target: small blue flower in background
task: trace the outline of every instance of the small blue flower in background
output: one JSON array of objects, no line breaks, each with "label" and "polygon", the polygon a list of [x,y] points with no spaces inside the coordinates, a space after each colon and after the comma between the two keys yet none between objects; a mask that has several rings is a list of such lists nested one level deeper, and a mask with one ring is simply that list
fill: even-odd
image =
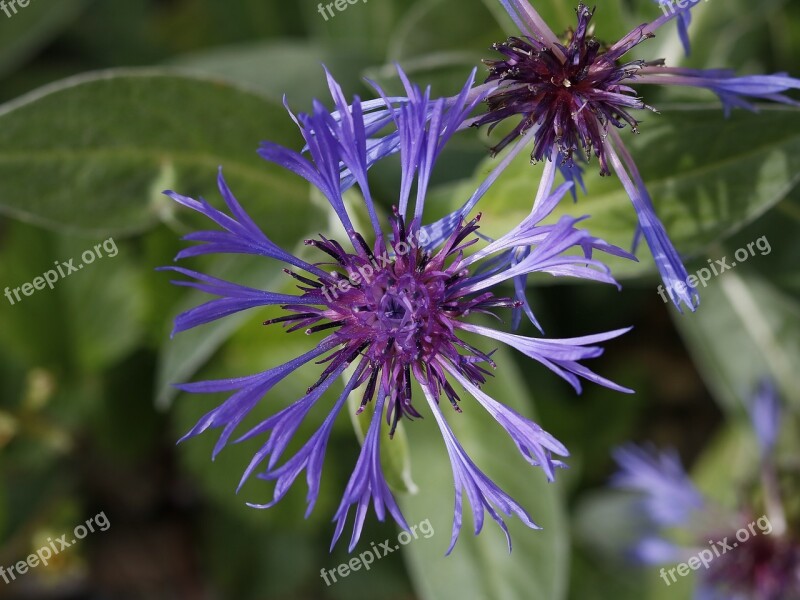
[{"label": "small blue flower in background", "polygon": [[[229,212],[220,211],[204,200],[166,192],[173,200],[211,219],[219,228],[186,235],[185,240],[199,243],[178,253],[177,260],[212,253],[254,254],[286,264],[285,272],[296,281],[299,293],[285,294],[245,287],[181,267],[164,267],[190,279],[174,282],[219,296],[176,317],[174,334],[254,307],[279,306],[283,313],[264,324],[283,323],[288,332],[327,333],[309,352],[255,375],[177,386],[189,393],[228,393],[230,397],[199,420],[183,440],[213,429],[222,429],[213,455],[221,451],[251,411],[274,386],[298,368],[313,361],[323,366],[319,377],[296,402],[253,427],[236,441],[268,436],[243,474],[242,483],[256,472],[259,479],[276,482],[271,501],[253,506],[266,509],[280,501],[302,472],[306,471],[308,515],[316,503],[326,448],[333,425],[351,393],[361,390],[360,412],[370,405],[374,411],[359,457],[336,514],[333,544],[340,538],[352,507],[356,509],[349,550],[357,545],[370,503],[380,521],[388,514],[404,529],[407,525],[381,471],[380,452],[384,426],[392,433],[402,417],[417,418],[430,413],[439,427],[452,465],[456,492],[451,551],[457,539],[462,523],[462,496],[465,491],[475,517],[475,534],[480,532],[485,511],[508,533],[502,515],[515,515],[531,528],[538,528],[524,509],[491,481],[469,457],[448,424],[441,403],[444,397],[455,413],[482,408],[507,430],[523,457],[552,480],[568,449],[539,426],[480,390],[495,365],[491,351],[479,349],[462,338],[463,331],[506,344],[549,368],[580,391],[582,378],[624,393],[628,390],[592,372],[581,362],[602,355],[600,344],[628,331],[621,330],[571,339],[542,339],[510,334],[467,321],[470,314],[494,314],[497,309],[531,310],[523,301],[494,295],[495,287],[539,272],[616,284],[607,267],[591,255],[596,251],[627,254],[575,227],[581,219],[566,217],[551,225],[539,226],[571,187],[569,182],[552,191],[552,178],[542,183],[538,208],[507,235],[474,252],[479,217],[459,223],[444,239],[434,243],[421,223],[431,172],[443,147],[484,96],[473,92],[473,77],[454,100],[435,99],[410,83],[401,72],[407,95],[403,100],[383,98],[396,129],[392,144],[397,144],[402,164],[402,178],[393,213],[384,224],[366,178],[368,168],[383,152],[371,137],[383,117],[366,114],[376,103],[347,102],[338,84],[329,76],[328,81],[337,111],[333,114],[316,101],[310,114],[291,115],[302,131],[308,155],[266,141],[259,150],[262,157],[303,177],[325,195],[347,238],[343,243],[322,235],[305,243],[321,260],[312,264],[281,249],[267,237],[234,197],[220,171],[218,186]],[[336,392],[321,426],[290,459],[278,464],[303,420],[342,376],[346,380],[343,393]],[[369,218],[370,231],[359,234],[344,200],[342,191],[357,184]],[[412,401],[412,385],[419,384],[428,408],[422,409]],[[478,402],[463,406],[459,386]]]},{"label": "small blue flower in background", "polygon": [[772,452],[778,437],[780,427],[781,409],[780,398],[773,382],[765,378],[759,383],[748,409],[763,457],[768,460]]},{"label": "small blue flower in background", "polygon": [[[696,489],[674,450],[663,451],[631,445],[617,449],[613,455],[620,469],[611,480],[614,487],[637,492],[636,505],[645,522],[639,538],[632,550],[633,558],[641,563],[662,566],[660,575],[666,585],[673,585],[682,574],[674,567],[695,559],[697,578],[695,593],[696,600],[786,600],[800,598],[800,541],[795,530],[788,526],[776,462],[773,451],[778,437],[780,418],[780,402],[773,384],[765,379],[759,385],[748,407],[755,436],[763,454],[759,469],[759,491],[752,500],[745,499],[737,509],[723,508],[705,497]],[[677,530],[688,544],[674,542],[671,533]]]},{"label": "small blue flower in background", "polygon": [[652,448],[643,448],[633,445],[617,449],[614,453],[614,459],[622,469],[614,476],[613,483],[617,487],[629,489],[647,490],[647,495],[642,500],[646,515],[655,522],[665,526],[676,525],[687,521],[694,512],[704,508],[705,501],[683,468],[678,455],[673,449],[658,453]]}]

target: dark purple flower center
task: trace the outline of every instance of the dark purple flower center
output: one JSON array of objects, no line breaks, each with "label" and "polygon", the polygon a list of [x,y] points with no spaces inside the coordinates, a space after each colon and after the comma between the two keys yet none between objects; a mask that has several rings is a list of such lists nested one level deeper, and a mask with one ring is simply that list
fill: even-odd
[{"label": "dark purple flower center", "polygon": [[371,303],[367,312],[358,314],[367,314],[370,320],[375,315],[373,326],[377,334],[387,339],[394,339],[398,351],[412,360],[419,356],[418,351],[440,337],[443,332],[438,331],[436,320],[432,318],[437,306],[441,304],[445,287],[440,278],[433,278],[429,281],[424,277],[411,273],[400,275],[386,271],[380,274],[379,280],[373,283],[365,293],[366,302]]},{"label": "dark purple flower center", "polygon": [[553,148],[557,148],[565,164],[572,165],[574,155],[598,156],[601,166],[601,174],[609,174],[604,147],[608,123],[623,129],[627,124],[637,133],[638,122],[628,110],[650,108],[636,96],[634,90],[620,83],[648,64],[641,60],[618,65],[618,59],[631,48],[645,39],[646,35],[630,35],[615,46],[606,48],[587,32],[594,12],[581,3],[577,10],[578,22],[576,30],[567,32],[564,46],[550,47],[530,37],[511,37],[506,42],[494,44],[493,49],[504,55],[504,59],[484,61],[491,71],[486,82],[499,82],[501,86],[487,97],[488,111],[473,124],[479,126],[490,124],[492,128],[509,117],[522,116],[519,124],[492,149],[496,153],[533,127],[537,128],[531,161],[540,161],[552,157]]},{"label": "dark purple flower center", "polygon": [[[390,410],[394,412],[394,426],[402,415],[419,416],[411,404],[411,388],[412,376],[436,392],[443,392],[458,411],[458,396],[448,382],[438,359],[445,359],[476,385],[481,385],[489,373],[480,364],[495,365],[489,356],[461,340],[455,333],[454,321],[474,312],[488,312],[497,307],[515,307],[519,303],[507,298],[498,299],[488,292],[473,294],[464,291],[463,283],[469,276],[467,269],[461,267],[464,249],[477,241],[475,236],[465,242],[477,229],[477,219],[458,227],[435,256],[419,242],[419,228],[417,222],[407,229],[401,216],[395,215],[391,220],[393,233],[389,250],[380,239],[372,249],[358,233],[350,234],[357,252],[349,253],[336,241],[323,238],[305,242],[324,252],[335,260],[335,270],[328,276],[314,280],[288,272],[303,283],[304,304],[282,306],[289,314],[264,323],[289,322],[291,331],[305,328],[307,334],[335,328],[334,339],[342,345],[323,361],[329,363],[315,387],[336,369],[364,357],[366,361],[357,386],[366,383],[362,408],[371,400],[379,386],[389,394]],[[309,308],[309,303],[320,308]]]}]

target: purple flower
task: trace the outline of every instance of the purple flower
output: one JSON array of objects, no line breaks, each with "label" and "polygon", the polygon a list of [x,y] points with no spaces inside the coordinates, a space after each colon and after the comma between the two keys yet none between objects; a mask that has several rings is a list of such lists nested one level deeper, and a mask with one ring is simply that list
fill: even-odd
[{"label": "purple flower", "polygon": [[[563,170],[571,170],[594,154],[598,158],[601,175],[617,174],[632,202],[639,221],[636,239],[641,235],[645,238],[673,302],[681,311],[681,302],[694,311],[699,301],[696,287],[687,284],[688,275],[681,259],[657,216],[643,181],[617,130],[630,127],[635,134],[640,124],[633,111],[655,109],[644,102],[634,87],[638,84],[659,84],[700,87],[714,92],[720,97],[727,113],[732,107],[755,108],[747,99],[754,98],[799,105],[782,92],[800,88],[800,81],[784,74],[738,77],[726,70],[705,71],[664,67],[662,61],[622,60],[630,50],[653,36],[655,31],[673,18],[678,19],[681,37],[688,52],[687,28],[690,18],[690,9],[698,3],[671,3],[656,21],[637,27],[613,45],[605,47],[592,36],[590,25],[594,12],[581,3],[577,9],[577,25],[562,44],[528,0],[500,0],[522,33],[494,46],[502,57],[485,61],[491,71],[486,83],[493,86],[487,95],[488,111],[469,122],[476,126],[489,125],[490,129],[510,118],[519,118],[518,124],[492,150],[496,154],[517,140],[505,161],[505,165],[526,146],[532,145],[531,160],[560,162]],[[575,176],[567,173],[568,181]]]},{"label": "purple flower", "polygon": [[[780,480],[770,453],[777,437],[778,402],[776,392],[766,380],[760,384],[751,404],[752,419],[762,447],[763,459],[759,469],[760,485],[752,498],[745,498],[741,505],[732,510],[718,506],[700,494],[683,468],[675,450],[661,451],[631,445],[615,450],[614,457],[620,469],[611,480],[613,486],[638,493],[637,505],[644,519],[640,537],[632,549],[633,558],[644,564],[677,566],[681,562],[701,559],[705,568],[699,570],[695,598],[705,600],[734,598],[768,600],[800,598],[800,542],[796,534],[796,523],[788,523],[781,497]],[[675,582],[674,569],[661,568],[660,575],[668,585]],[[680,537],[687,545],[678,545],[667,530],[681,529]]]},{"label": "purple flower", "polygon": [[705,503],[703,497],[694,485],[682,466],[679,456],[673,451],[659,452],[652,448],[643,448],[633,445],[617,448],[613,455],[620,469],[612,479],[612,484],[617,487],[642,493],[642,507],[647,518],[654,524],[660,527],[667,527],[687,522],[694,512],[702,509]]},{"label": "purple flower", "polygon": [[[318,101],[310,114],[293,115],[305,140],[308,155],[271,143],[261,144],[260,156],[304,178],[324,194],[346,235],[343,243],[322,235],[305,243],[320,259],[312,264],[277,247],[250,218],[228,188],[220,170],[218,185],[228,213],[205,202],[167,191],[173,200],[211,219],[219,228],[187,235],[185,239],[199,244],[179,253],[178,259],[212,253],[254,254],[286,264],[285,272],[297,282],[298,293],[282,294],[245,287],[180,267],[165,267],[189,278],[175,283],[199,289],[217,297],[176,317],[175,333],[254,307],[277,306],[283,312],[264,324],[282,324],[288,332],[327,333],[313,350],[256,375],[178,386],[189,393],[230,393],[226,400],[199,420],[183,439],[214,429],[222,430],[214,453],[221,451],[251,411],[276,384],[305,363],[322,364],[320,376],[297,401],[253,427],[237,440],[267,437],[244,472],[242,483],[252,475],[275,484],[271,500],[253,507],[266,508],[281,500],[302,472],[306,472],[308,513],[317,499],[327,444],[335,421],[352,392],[361,394],[360,412],[369,407],[374,411],[358,460],[336,514],[333,544],[338,540],[354,506],[354,524],[349,549],[356,547],[371,502],[380,521],[388,514],[403,528],[407,526],[380,468],[381,440],[405,417],[412,419],[425,415],[412,398],[413,383],[418,383],[442,432],[453,467],[456,500],[451,550],[461,529],[463,491],[472,505],[477,534],[485,511],[505,529],[501,514],[516,515],[531,528],[537,525],[471,461],[450,430],[440,405],[444,396],[456,415],[462,411],[461,387],[478,401],[462,405],[464,410],[484,409],[507,430],[523,457],[552,479],[568,449],[537,425],[479,390],[495,366],[491,349],[480,349],[460,337],[465,330],[509,345],[545,365],[579,389],[579,378],[629,392],[591,372],[582,362],[602,354],[596,344],[621,335],[626,329],[578,339],[553,340],[511,336],[467,321],[469,315],[521,308],[521,302],[494,294],[494,287],[539,272],[615,283],[604,265],[590,256],[593,251],[625,253],[575,227],[578,219],[563,219],[557,225],[538,226],[555,204],[547,190],[540,211],[507,236],[472,255],[479,218],[460,222],[440,244],[431,245],[421,221],[431,172],[444,145],[483,97],[472,92],[472,77],[454,100],[434,100],[403,77],[408,96],[401,102],[384,99],[395,127],[402,168],[401,185],[387,231],[371,192],[366,171],[376,155],[372,135],[376,121],[356,96],[349,107],[337,83],[329,76],[330,88],[337,110],[334,116]],[[313,407],[330,406],[324,422],[296,453],[279,464],[299,427]],[[357,232],[341,192],[357,184],[372,230],[363,235]],[[520,242],[531,248],[526,256],[512,262],[506,255]],[[334,393],[328,406],[326,396],[340,376],[345,378],[344,392]],[[554,192],[560,198],[569,185]],[[576,247],[581,253],[565,254]]]}]

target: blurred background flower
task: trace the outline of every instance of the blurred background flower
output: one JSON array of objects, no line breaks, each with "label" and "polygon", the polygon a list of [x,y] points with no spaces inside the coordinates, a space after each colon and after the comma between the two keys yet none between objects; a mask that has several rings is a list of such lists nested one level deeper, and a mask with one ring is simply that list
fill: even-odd
[{"label": "blurred background flower", "polygon": [[697,578],[695,597],[699,600],[729,599],[780,600],[800,597],[800,545],[797,540],[800,518],[794,506],[788,514],[785,499],[796,494],[796,473],[787,472],[775,447],[781,428],[781,402],[771,381],[764,378],[748,404],[753,433],[760,451],[760,459],[746,478],[734,505],[725,506],[706,499],[695,487],[674,452],[628,445],[613,452],[619,468],[612,481],[615,487],[635,492],[634,508],[642,519],[640,537],[630,549],[630,557],[641,563],[661,566],[659,574],[668,587],[695,570]]},{"label": "blurred background flower", "polygon": [[[306,599],[513,598],[559,600],[692,598],[695,582],[689,577],[667,588],[657,573],[612,558],[637,535],[627,502],[604,487],[614,469],[610,450],[630,440],[674,448],[703,497],[730,507],[761,456],[745,406],[757,382],[767,374],[784,400],[784,421],[792,424],[800,402],[800,245],[794,232],[800,222],[800,113],[782,106],[720,119],[720,104],[693,90],[648,90],[647,102],[663,113],[646,121],[630,146],[668,233],[692,273],[766,236],[773,251],[708,281],[698,313],[680,316],[660,300],[654,262],[610,261],[624,288],[533,280],[528,297],[548,336],[564,338],[634,324],[592,367],[638,392],[632,396],[589,385],[581,396],[546,370],[501,349],[492,358],[505,366],[484,389],[543,426],[571,450],[570,468],[553,484],[529,469],[501,429],[465,411],[452,428],[487,474],[535,516],[541,532],[510,521],[515,551],[509,556],[502,531],[487,528],[478,538],[464,536],[449,558],[444,558],[453,510],[451,469],[432,418],[408,429],[392,487],[426,492],[397,494],[409,525],[429,520],[435,532],[328,586],[319,573],[350,560],[345,547],[329,553],[330,521],[359,453],[358,437],[344,418],[333,427],[317,510],[306,522],[304,489],[294,489],[271,511],[253,511],[244,502],[258,499],[257,481],[232,494],[258,442],[227,447],[210,466],[211,437],[176,447],[174,441],[221,400],[214,396],[180,396],[170,382],[235,377],[301,354],[307,346],[259,323],[275,315],[269,310],[201,327],[169,341],[172,317],[202,302],[202,295],[172,287],[155,269],[180,251],[179,236],[200,228],[201,220],[159,194],[164,188],[214,198],[213,170],[223,163],[229,184],[276,243],[293,252],[296,242],[325,229],[332,215],[306,182],[260,160],[255,151],[262,139],[299,149],[303,143],[281,102],[284,93],[298,112],[327,94],[323,60],[349,95],[375,96],[360,78],[368,75],[391,95],[399,93],[394,62],[399,62],[417,84],[432,84],[435,95],[453,96],[495,42],[516,30],[496,0],[387,0],[355,4],[325,21],[314,2],[265,3],[261,0],[36,0],[10,18],[0,13],[0,288],[16,288],[113,236],[120,251],[13,305],[0,296],[0,563],[6,568],[103,510],[111,524],[8,585],[0,580],[0,598],[179,598]],[[703,2],[693,10],[688,60],[676,28],[668,25],[638,58],[664,57],[669,64],[695,68],[733,67],[741,75],[796,71],[800,47],[800,6],[788,0]],[[487,153],[510,129],[463,132],[441,154],[427,206],[433,219],[459,208],[497,163]],[[586,172],[588,195],[560,205],[553,217],[591,215],[591,234],[626,248],[636,222],[619,182]],[[497,239],[528,216],[542,166],[531,166],[523,152],[481,201],[482,232]],[[597,34],[612,42],[663,12],[652,0],[606,2],[593,19]],[[280,289],[286,275],[257,261],[198,256],[197,269],[261,289]],[[389,158],[370,171],[373,195],[384,212],[396,201],[401,163]],[[254,424],[302,396],[313,374],[282,381],[246,424]],[[796,490],[799,451],[792,431],[782,437],[783,485]],[[574,6],[562,0],[542,0],[536,7],[550,25],[574,23]],[[394,526],[367,521],[355,554],[397,536]],[[799,511],[796,492],[784,495],[787,513]],[[523,322],[520,335],[537,335],[532,323]]]}]

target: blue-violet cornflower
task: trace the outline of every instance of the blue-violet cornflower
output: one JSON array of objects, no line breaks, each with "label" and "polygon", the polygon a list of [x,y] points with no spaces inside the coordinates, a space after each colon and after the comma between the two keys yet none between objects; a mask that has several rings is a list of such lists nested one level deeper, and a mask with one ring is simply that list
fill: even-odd
[{"label": "blue-violet cornflower", "polygon": [[[510,334],[468,321],[468,317],[505,308],[520,308],[520,302],[493,294],[494,286],[537,271],[615,284],[606,266],[591,256],[593,251],[625,253],[575,227],[580,219],[564,217],[553,225],[538,226],[570,188],[570,182],[547,194],[539,209],[511,232],[474,253],[467,252],[477,241],[478,217],[460,224],[436,249],[427,245],[421,223],[431,172],[444,145],[483,97],[471,93],[474,74],[454,101],[433,100],[402,75],[408,97],[390,112],[398,133],[403,180],[386,231],[366,176],[371,153],[370,124],[358,96],[349,107],[338,84],[328,75],[330,90],[338,110],[335,117],[318,101],[310,114],[292,114],[307,144],[307,155],[273,143],[262,143],[260,156],[306,179],[326,197],[347,238],[343,244],[324,235],[304,242],[321,260],[312,264],[278,247],[262,231],[234,197],[220,171],[218,186],[229,212],[220,211],[204,200],[166,192],[173,200],[211,219],[220,229],[192,233],[184,239],[199,243],[178,253],[178,259],[214,253],[252,254],[287,264],[285,272],[295,280],[300,293],[285,294],[246,287],[181,267],[164,267],[190,279],[175,282],[219,297],[177,316],[174,334],[254,307],[279,306],[283,313],[264,324],[283,323],[288,332],[327,333],[314,349],[256,375],[179,385],[180,390],[192,393],[228,393],[230,397],[200,419],[183,440],[213,429],[222,429],[213,454],[217,454],[267,392],[296,369],[313,361],[326,366],[305,395],[248,431],[238,441],[269,435],[245,470],[241,483],[258,470],[259,479],[276,482],[271,501],[253,507],[266,508],[280,502],[302,471],[306,471],[308,515],[318,498],[323,460],[333,424],[352,392],[361,389],[360,411],[371,404],[373,415],[358,459],[335,517],[332,547],[340,537],[352,506],[356,506],[350,551],[358,541],[371,502],[380,521],[389,513],[402,528],[408,527],[381,470],[380,451],[383,427],[393,431],[402,417],[420,417],[426,412],[412,402],[412,388],[418,384],[442,435],[452,465],[456,494],[450,552],[459,536],[462,519],[462,495],[465,491],[473,510],[476,535],[480,531],[486,510],[509,536],[501,514],[515,515],[530,528],[538,528],[523,508],[498,487],[472,461],[454,435],[439,403],[443,396],[457,413],[462,411],[460,387],[478,401],[463,410],[484,409],[505,428],[529,464],[541,467],[550,481],[568,449],[539,426],[480,390],[494,364],[490,351],[480,349],[461,337],[466,332],[506,344],[549,368],[580,391],[579,377],[621,392],[630,391],[595,374],[580,362],[603,353],[598,344],[623,334],[627,329],[570,339],[542,339]],[[291,458],[277,465],[301,423],[340,377],[345,379],[344,391],[333,394],[324,423]],[[341,191],[357,183],[372,230],[365,234],[357,232]],[[492,260],[523,243],[531,250],[512,261]]]},{"label": "blue-violet cornflower", "polygon": [[560,41],[527,0],[499,0],[521,30],[521,35],[494,46],[503,58],[485,61],[491,72],[486,82],[493,85],[487,96],[488,110],[470,122],[474,126],[495,125],[512,117],[520,117],[519,124],[492,149],[497,153],[519,138],[512,155],[533,142],[532,161],[560,161],[568,178],[574,176],[575,168],[593,154],[598,158],[602,176],[616,172],[633,204],[640,224],[635,237],[644,236],[675,305],[680,309],[682,303],[694,310],[699,300],[696,288],[684,285],[688,275],[681,259],[657,216],[650,196],[634,162],[617,130],[628,126],[637,133],[639,124],[631,110],[655,110],[641,99],[633,85],[644,84],[690,86],[708,89],[720,96],[727,114],[733,106],[756,110],[747,97],[800,105],[781,93],[791,89],[800,89],[800,81],[785,74],[737,77],[729,70],[701,70],[665,67],[664,61],[622,60],[629,51],[654,35],[661,26],[673,19],[678,19],[684,44],[688,44],[685,32],[691,10],[697,3],[676,3],[655,21],[638,26],[613,45],[605,46],[591,35],[590,25],[594,12],[581,3],[577,9],[577,27],[569,31],[564,42]]}]

